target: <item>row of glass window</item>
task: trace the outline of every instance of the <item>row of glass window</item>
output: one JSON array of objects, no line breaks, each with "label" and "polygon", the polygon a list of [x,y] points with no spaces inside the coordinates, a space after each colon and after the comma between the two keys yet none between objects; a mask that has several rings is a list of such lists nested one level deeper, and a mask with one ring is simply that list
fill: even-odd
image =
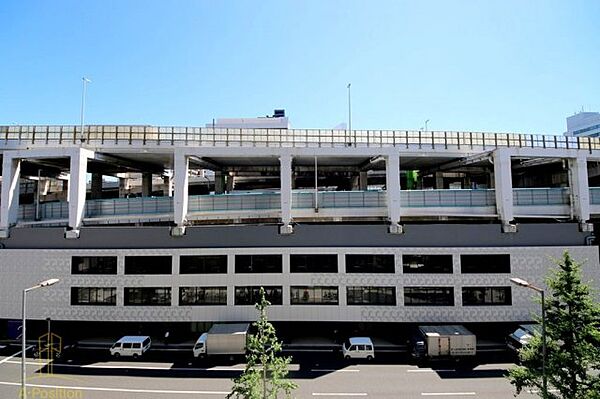
[{"label": "row of glass window", "polygon": [[[395,273],[395,254],[345,254],[346,273]],[[402,255],[403,273],[407,274],[422,273],[453,274],[453,255]],[[468,254],[460,256],[461,273],[510,273],[510,254]],[[290,259],[290,273],[338,273],[338,256],[334,254],[291,254]],[[181,255],[179,274],[227,274],[227,255]],[[283,254],[258,254],[256,255],[235,255],[235,273],[282,273]],[[125,256],[125,274],[172,274],[172,256]],[[117,274],[117,256],[73,256],[72,261],[72,274]]]},{"label": "row of glass window", "polygon": [[[454,287],[404,287],[404,306],[454,306]],[[347,305],[396,306],[396,287],[351,286],[346,288]],[[335,286],[290,286],[290,305],[339,305],[339,289]],[[512,305],[511,287],[462,287],[462,306]],[[215,287],[179,287],[179,306],[194,306],[227,305],[227,286]],[[124,306],[171,306],[171,287],[137,287],[124,289]],[[71,287],[71,305],[89,305],[116,306],[117,289],[113,287]],[[234,305],[254,305],[259,299],[260,286],[237,286],[235,290]],[[283,286],[264,286],[266,299],[273,305],[282,305]]]}]

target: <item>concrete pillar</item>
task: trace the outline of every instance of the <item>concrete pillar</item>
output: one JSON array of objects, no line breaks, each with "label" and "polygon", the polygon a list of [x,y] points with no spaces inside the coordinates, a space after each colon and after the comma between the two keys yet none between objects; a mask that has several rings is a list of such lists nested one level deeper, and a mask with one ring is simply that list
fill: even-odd
[{"label": "concrete pillar", "polygon": [[435,189],[444,189],[444,183],[443,172],[435,172]]},{"label": "concrete pillar", "polygon": [[163,176],[163,181],[165,188],[163,192],[163,196],[170,197],[174,196],[173,195],[172,183],[172,179],[171,176]]},{"label": "concrete pillar", "polygon": [[103,178],[102,174],[98,173],[92,173],[90,198],[93,199],[101,199],[102,197],[102,188]]},{"label": "concrete pillar", "polygon": [[19,183],[21,160],[10,156],[9,152],[3,153],[2,174],[2,182],[0,204],[0,238],[7,238],[9,235],[9,228],[17,222],[19,203]]},{"label": "concrete pillar", "polygon": [[389,232],[393,234],[399,234],[403,233],[403,229],[400,224],[400,192],[401,188],[400,183],[400,163],[399,154],[394,154],[385,157],[386,167],[386,193],[387,203],[388,219],[390,223]]},{"label": "concrete pillar", "polygon": [[590,202],[588,177],[587,160],[584,156],[579,156],[576,158],[572,158],[568,159],[568,167],[569,185],[571,201],[571,209],[573,217],[580,223],[581,230],[586,231],[592,231],[592,226],[586,222],[590,219]]},{"label": "concrete pillar", "polygon": [[360,172],[359,173],[359,185],[358,189],[361,191],[366,191],[368,188],[368,176],[366,171],[362,171]]},{"label": "concrete pillar", "polygon": [[119,198],[124,198],[128,195],[130,187],[130,179],[128,178],[119,178]]},{"label": "concrete pillar", "polygon": [[235,187],[235,176],[233,175],[228,174],[226,177],[226,191],[229,193],[233,191]]},{"label": "concrete pillar", "polygon": [[224,194],[225,190],[225,176],[223,172],[221,171],[216,171],[214,172],[215,186],[215,194]]},{"label": "concrete pillar", "polygon": [[499,218],[502,224],[502,232],[516,232],[516,226],[510,223],[514,220],[513,190],[512,181],[511,157],[509,152],[505,149],[498,149],[493,152],[494,174],[494,181],[496,205]]},{"label": "concrete pillar", "polygon": [[153,176],[152,173],[142,173],[142,196],[145,197],[150,197],[152,194],[152,180]]},{"label": "concrete pillar", "polygon": [[93,154],[89,151],[79,148],[74,150],[70,157],[70,187],[68,196],[69,206],[69,221],[67,230],[65,234],[65,238],[78,238],[80,229],[84,215],[86,195],[86,186],[87,164],[88,158]]},{"label": "concrete pillar", "polygon": [[185,226],[188,209],[188,196],[189,174],[189,160],[187,155],[180,150],[176,150],[174,160],[174,181],[175,185],[174,190],[174,222],[176,226],[171,231],[171,236],[181,236],[185,234]]},{"label": "concrete pillar", "polygon": [[292,194],[292,156],[287,154],[280,157],[280,179],[281,185],[280,189],[281,207],[281,220],[283,224],[280,228],[280,234],[289,234],[293,233],[293,229],[291,225]]}]

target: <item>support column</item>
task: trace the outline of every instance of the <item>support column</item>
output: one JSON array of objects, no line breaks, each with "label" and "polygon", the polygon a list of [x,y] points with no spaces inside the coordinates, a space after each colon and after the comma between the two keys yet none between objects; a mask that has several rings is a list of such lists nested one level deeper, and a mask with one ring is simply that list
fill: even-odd
[{"label": "support column", "polygon": [[163,196],[170,197],[174,196],[173,195],[172,184],[172,180],[171,176],[165,175],[167,176],[163,176],[163,181],[165,188],[165,189],[163,192]]},{"label": "support column", "polygon": [[152,173],[142,173],[142,196],[145,197],[150,197],[152,194],[152,177],[153,179]]},{"label": "support column", "polygon": [[174,158],[174,181],[175,185],[174,190],[174,220],[175,226],[171,230],[171,236],[183,236],[185,233],[186,218],[188,210],[188,204],[189,162],[188,156],[180,150],[176,150]]},{"label": "support column", "polygon": [[568,159],[569,177],[569,185],[571,201],[571,209],[573,217],[579,222],[581,231],[593,231],[593,225],[587,222],[590,218],[590,202],[588,176],[587,159],[582,156],[578,156],[580,157]]},{"label": "support column", "polygon": [[70,168],[69,181],[70,187],[68,195],[69,207],[69,221],[67,229],[65,233],[65,238],[79,238],[84,213],[86,196],[86,187],[87,161],[90,156],[91,152],[84,149],[79,148],[74,150],[70,157]]},{"label": "support column", "polygon": [[502,231],[506,233],[518,231],[516,225],[512,224],[514,216],[511,158],[510,153],[505,149],[498,149],[493,152],[494,174],[495,197],[498,216],[502,224]]},{"label": "support column", "polygon": [[400,163],[399,154],[396,153],[385,157],[386,167],[386,189],[387,203],[388,219],[390,223],[389,232],[393,234],[399,234],[403,233],[403,228],[400,224],[400,192],[401,188],[400,183]]},{"label": "support column", "polygon": [[125,177],[123,178],[119,177],[119,198],[124,198],[128,195],[130,179]]},{"label": "support column", "polygon": [[368,176],[366,171],[363,171],[359,172],[359,189],[360,191],[364,191],[368,190]]},{"label": "support column", "polygon": [[2,183],[0,205],[0,238],[8,238],[10,226],[17,222],[19,203],[19,183],[21,160],[16,158],[12,158],[8,152],[3,153],[2,176]]},{"label": "support column", "polygon": [[215,194],[224,194],[225,190],[225,176],[223,172],[221,171],[215,171],[214,174]]},{"label": "support column", "polygon": [[444,183],[443,172],[435,172],[435,189],[444,189]]},{"label": "support column", "polygon": [[103,177],[101,173],[92,173],[91,180],[91,193],[90,198],[93,199],[101,199],[102,197],[102,189]]},{"label": "support column", "polygon": [[235,176],[231,174],[228,174],[226,180],[226,190],[229,194],[230,193],[234,190],[235,186]]},{"label": "support column", "polygon": [[293,234],[293,227],[291,226],[292,188],[292,156],[288,154],[280,156],[280,180],[281,216],[281,220],[283,224],[280,228],[280,234]]}]

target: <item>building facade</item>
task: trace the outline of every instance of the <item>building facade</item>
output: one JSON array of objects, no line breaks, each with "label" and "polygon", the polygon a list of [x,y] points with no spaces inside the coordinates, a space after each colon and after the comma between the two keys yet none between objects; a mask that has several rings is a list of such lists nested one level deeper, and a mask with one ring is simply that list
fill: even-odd
[{"label": "building facade", "polygon": [[[600,281],[598,249],[592,230],[600,212],[600,187],[593,187],[589,172],[600,159],[600,138],[454,132],[363,131],[144,127],[132,126],[87,126],[83,135],[73,126],[0,126],[0,143],[3,159],[0,222],[2,249],[0,253],[0,319],[17,319],[20,315],[20,291],[46,278],[61,278],[61,283],[30,296],[30,318],[41,320],[47,317],[60,321],[167,322],[186,323],[254,320],[257,289],[263,285],[272,304],[270,318],[279,322],[400,323],[481,323],[530,321],[536,309],[529,291],[510,286],[509,278],[518,277],[540,284],[565,249],[584,265],[585,278]],[[86,193],[87,174],[102,186],[102,177],[125,172],[151,176],[173,176],[162,196],[149,187],[137,197],[97,199]],[[68,185],[51,185],[65,191],[66,201],[43,196],[38,187],[33,198],[19,192],[22,182],[66,179]],[[209,193],[189,194],[189,177],[195,171],[210,169],[227,179],[214,181]],[[406,189],[407,175],[415,179],[415,189]],[[244,190],[235,189],[243,181]]]}]

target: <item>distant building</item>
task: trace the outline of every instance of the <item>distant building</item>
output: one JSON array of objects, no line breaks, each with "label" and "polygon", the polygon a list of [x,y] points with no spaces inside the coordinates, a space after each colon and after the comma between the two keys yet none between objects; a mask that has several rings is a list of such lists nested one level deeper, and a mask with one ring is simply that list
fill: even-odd
[{"label": "distant building", "polygon": [[220,118],[215,120],[211,123],[207,123],[205,127],[222,128],[254,129],[262,128],[261,129],[289,129],[289,119],[285,115],[285,110],[281,109],[276,109],[272,116],[268,116],[255,118]]},{"label": "distant building", "polygon": [[567,118],[567,129],[566,136],[585,136],[596,137],[600,136],[600,112],[580,112]]}]

